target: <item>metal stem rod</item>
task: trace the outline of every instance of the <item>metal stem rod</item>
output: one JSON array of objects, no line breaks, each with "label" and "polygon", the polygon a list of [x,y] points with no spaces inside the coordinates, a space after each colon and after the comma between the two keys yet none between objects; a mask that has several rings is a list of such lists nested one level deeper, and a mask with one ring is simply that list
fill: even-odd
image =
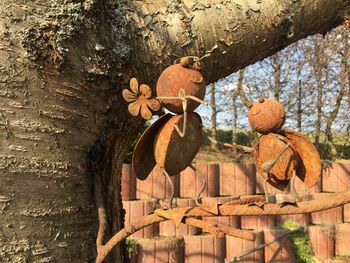
[{"label": "metal stem rod", "polygon": [[196,197],[195,202],[197,206],[198,206],[202,205],[199,202],[200,195],[201,195],[205,189],[207,185],[207,183],[205,179],[201,173],[191,164],[190,166],[195,172],[195,174],[199,176],[199,177],[202,181],[202,186],[199,192]]},{"label": "metal stem rod", "polygon": [[174,186],[172,181],[169,175],[165,169],[164,168],[162,169],[165,176],[168,181],[169,184],[171,189],[171,193],[169,203],[169,209],[172,209],[172,205],[174,197]]},{"label": "metal stem rod", "polygon": [[277,241],[278,241],[291,234],[301,230],[304,230],[304,227],[298,227],[298,228],[291,230],[285,233],[271,241],[267,243],[260,245],[255,248],[249,250],[239,255],[234,257],[233,261],[227,263],[234,263],[241,260],[242,258],[243,257],[252,253],[258,250],[265,248],[265,247],[270,245]]}]

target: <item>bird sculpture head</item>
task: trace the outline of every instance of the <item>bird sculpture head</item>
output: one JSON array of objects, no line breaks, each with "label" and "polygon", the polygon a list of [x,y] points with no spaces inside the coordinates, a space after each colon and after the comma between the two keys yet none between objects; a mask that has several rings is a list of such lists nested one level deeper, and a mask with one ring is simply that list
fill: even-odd
[{"label": "bird sculpture head", "polygon": [[[157,82],[156,91],[158,97],[178,97],[181,92],[188,96],[192,96],[201,100],[203,100],[205,94],[205,90],[206,84],[203,76],[201,72],[203,67],[203,63],[199,59],[195,57],[182,57],[179,62],[166,68],[161,74]],[[168,99],[164,100],[160,99],[160,101],[164,107],[168,110],[177,114],[183,114],[183,106],[181,100],[170,100]],[[187,106],[187,112],[192,112],[201,104],[194,100],[189,100]]]},{"label": "bird sculpture head", "polygon": [[260,98],[258,101],[248,104],[249,109],[248,114],[248,119],[251,126],[254,130],[262,134],[267,134],[271,132],[277,132],[281,130],[284,124],[286,115],[284,107],[281,103],[274,99],[266,98]]}]

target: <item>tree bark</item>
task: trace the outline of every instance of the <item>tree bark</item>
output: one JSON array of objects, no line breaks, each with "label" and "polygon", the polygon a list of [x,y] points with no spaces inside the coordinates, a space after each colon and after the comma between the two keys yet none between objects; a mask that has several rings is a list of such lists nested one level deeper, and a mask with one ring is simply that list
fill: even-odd
[{"label": "tree bark", "polygon": [[274,94],[274,98],[278,101],[279,101],[282,89],[281,82],[281,64],[279,56],[280,55],[274,54],[272,57],[273,76],[274,80],[274,86],[273,90]]},{"label": "tree bark", "polygon": [[[131,77],[137,77],[140,83],[154,84],[160,72],[176,58],[185,55],[209,55],[204,60],[206,67],[205,73],[208,84],[256,61],[268,56],[299,39],[315,33],[324,33],[342,22],[343,15],[349,12],[349,2],[340,0],[294,1],[265,1],[255,4],[244,1],[209,1],[205,5],[192,0],[178,1],[103,1],[99,0],[85,1],[16,1],[2,0],[0,4],[0,134],[0,226],[0,262],[30,262],[35,261],[50,262],[91,262],[94,257],[97,212],[94,206],[92,181],[94,176],[101,176],[110,231],[114,232],[123,226],[123,212],[120,194],[120,170],[126,150],[143,123],[142,118],[131,118],[121,97],[121,90],[127,86]],[[124,262],[123,247],[119,246],[109,261]]]},{"label": "tree bark", "polygon": [[302,86],[301,81],[299,78],[298,85],[298,91],[297,108],[297,112],[296,116],[297,122],[297,127],[299,132],[302,132]]},{"label": "tree bark", "polygon": [[244,106],[245,105],[248,109],[249,99],[247,97],[243,87],[243,84],[245,71],[246,70],[243,69],[239,70],[238,84],[237,87],[240,98]]},{"label": "tree bark", "polygon": [[320,142],[321,126],[322,119],[323,95],[323,84],[322,80],[323,74],[323,60],[322,55],[323,57],[323,52],[321,52],[321,48],[319,44],[315,38],[313,41],[313,67],[314,75],[316,83],[316,92],[317,96],[316,105],[316,109],[315,130],[315,144],[318,146]]},{"label": "tree bark", "polygon": [[347,84],[350,72],[348,62],[350,56],[349,39],[348,41],[349,36],[348,32],[344,30],[342,33],[343,44],[342,49],[340,52],[342,54],[341,65],[341,70],[339,78],[339,89],[334,105],[333,109],[330,113],[326,121],[326,126],[325,133],[327,141],[333,144],[333,142],[332,125],[337,116],[344,96],[345,96]]},{"label": "tree bark", "polygon": [[[217,137],[217,118],[216,120],[217,114],[217,108],[215,94],[216,94],[215,85],[216,84],[212,83],[210,85],[210,98],[211,116],[211,135],[215,140],[219,139]],[[212,144],[212,147],[217,148],[215,144]]]}]

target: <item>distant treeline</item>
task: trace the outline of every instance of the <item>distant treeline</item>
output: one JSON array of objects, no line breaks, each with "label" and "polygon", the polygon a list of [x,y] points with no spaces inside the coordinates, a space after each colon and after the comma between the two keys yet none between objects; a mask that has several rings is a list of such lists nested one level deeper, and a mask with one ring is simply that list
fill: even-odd
[{"label": "distant treeline", "polygon": [[[323,161],[327,162],[331,162],[337,159],[350,159],[350,145],[345,145],[341,143],[347,135],[337,134],[335,137],[334,149],[332,144],[328,143],[319,143],[317,147]],[[257,132],[240,130],[236,132],[236,140],[235,144],[240,145],[249,146],[253,146],[258,140],[260,136]],[[224,143],[232,143],[232,131],[219,129],[217,132],[217,141]],[[124,161],[127,163],[130,163],[132,159],[132,154],[135,146],[142,134],[146,129],[150,125],[145,124],[144,128],[140,132],[130,147],[128,152]],[[210,146],[211,143],[207,135],[203,132],[202,139],[202,146]],[[306,135],[309,137],[311,141],[314,141],[314,136],[311,134]],[[206,128],[206,133],[211,134],[210,130]]]}]

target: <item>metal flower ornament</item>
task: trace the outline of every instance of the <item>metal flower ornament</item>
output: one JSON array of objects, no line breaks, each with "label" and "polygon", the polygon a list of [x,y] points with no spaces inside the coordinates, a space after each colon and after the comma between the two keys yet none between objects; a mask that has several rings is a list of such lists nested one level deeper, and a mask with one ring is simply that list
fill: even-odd
[{"label": "metal flower ornament", "polygon": [[170,177],[178,174],[187,167],[191,167],[201,179],[203,183],[202,187],[196,198],[197,206],[199,203],[199,198],[206,186],[206,182],[204,178],[195,167],[191,164],[201,145],[202,123],[201,117],[193,111],[201,104],[206,104],[204,100],[206,83],[201,72],[203,65],[200,58],[191,56],[178,59],[175,63],[164,70],[159,77],[156,88],[157,96],[152,98],[151,90],[148,85],[142,84],[139,86],[137,81],[134,77],[130,81],[130,90],[124,89],[122,93],[124,99],[129,103],[128,108],[131,115],[136,116],[140,113],[143,118],[147,120],[151,119],[152,115],[151,111],[157,111],[162,107],[175,114],[168,113],[162,116],[157,120],[146,130],[137,143],[132,158],[132,165],[137,178],[141,180],[145,180],[156,164],[162,168],[163,173],[169,182],[171,189],[169,207],[172,208],[172,202],[174,195],[174,187]]},{"label": "metal flower ornament", "polygon": [[144,119],[148,120],[152,118],[152,114],[151,110],[154,111],[158,111],[161,106],[159,100],[151,98],[151,90],[149,86],[143,84],[139,86],[138,82],[136,78],[132,78],[130,81],[130,90],[126,89],[123,90],[122,93],[123,98],[129,103],[128,108],[131,115],[138,116],[140,112]]}]

